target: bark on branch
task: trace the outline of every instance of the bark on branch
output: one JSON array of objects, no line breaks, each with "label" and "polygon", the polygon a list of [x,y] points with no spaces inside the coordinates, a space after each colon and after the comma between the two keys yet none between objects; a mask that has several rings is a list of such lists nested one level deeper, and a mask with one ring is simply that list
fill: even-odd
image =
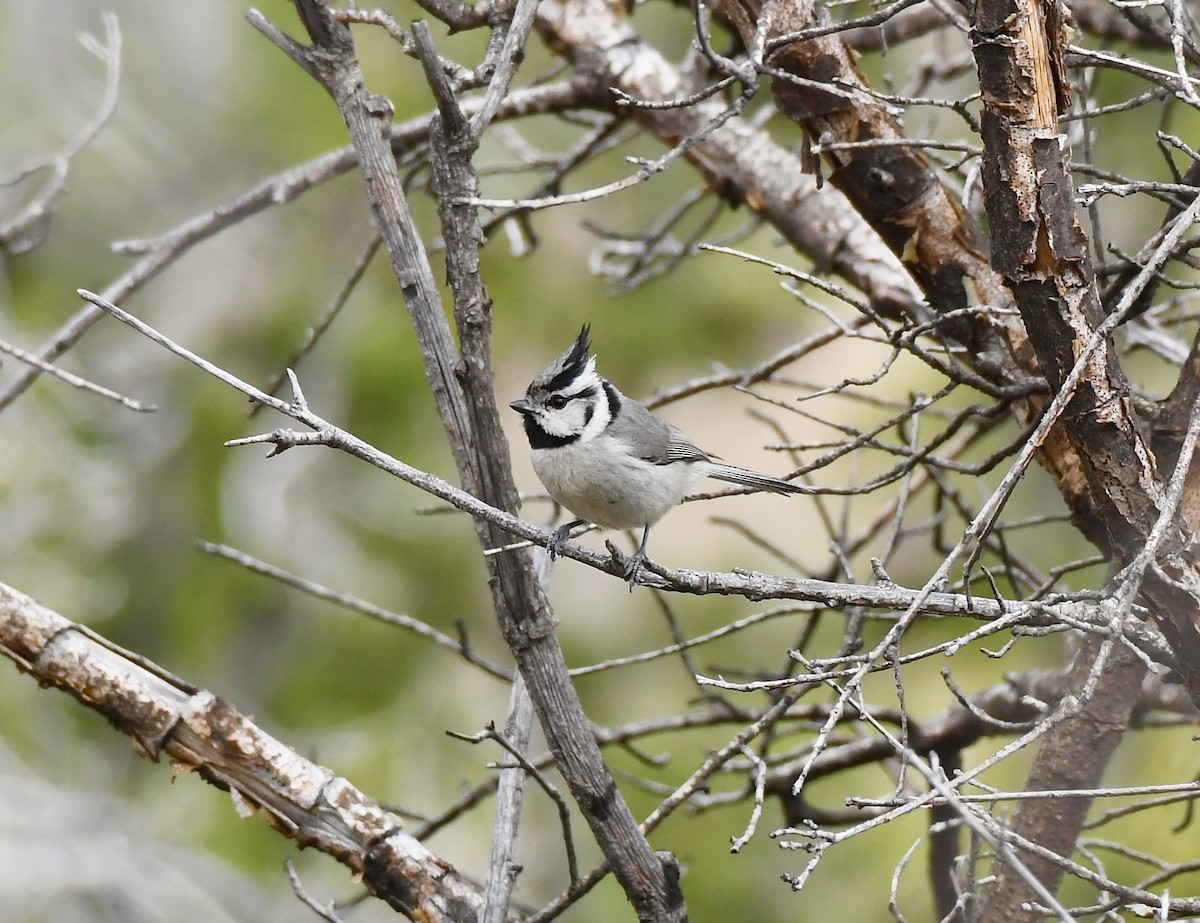
[{"label": "bark on branch", "polygon": [[[475,192],[470,160],[475,141],[461,112],[427,65],[441,113],[432,133],[444,156],[436,170],[446,239],[456,250],[449,260],[462,353],[456,350],[433,274],[404,193],[388,141],[392,110],[389,101],[368,93],[349,29],[319,0],[298,0],[297,6],[314,45],[301,46],[258,16],[252,22],[329,92],[344,119],[359,157],[364,187],[412,320],[429,380],[465,489],[501,510],[515,511],[518,499],[508,460],[507,445],[499,425],[489,362],[490,303],[474,275],[478,255],[463,249],[482,240],[464,204],[451,205]],[[554,618],[527,552],[487,557],[493,601],[502,634],[512,650],[561,773],[641,921],[681,921],[687,918],[674,858],[653,853],[602,758],[572,683],[554,633]],[[477,534],[484,550],[502,543],[503,535],[492,524],[476,519]]]},{"label": "bark on branch", "polygon": [[[1103,530],[1103,546],[1120,568],[1137,557],[1149,540],[1164,511],[1166,498],[1161,474],[1131,400],[1129,385],[1108,335],[1120,318],[1105,316],[1095,284],[1085,234],[1076,219],[1072,184],[1059,138],[1057,118],[1065,78],[1059,69],[1062,51],[1061,25],[1030,0],[980,5],[976,12],[974,44],[983,92],[984,184],[993,240],[993,260],[1016,300],[1044,375],[1056,392],[1076,381],[1074,395],[1062,422],[1082,464],[1095,515]],[[1200,573],[1188,549],[1193,537],[1185,521],[1178,520],[1160,544],[1159,565],[1147,572],[1141,595],[1172,647],[1193,700],[1200,703]]]},{"label": "bark on branch", "polygon": [[[1172,646],[1193,701],[1200,701],[1200,575],[1187,552],[1192,537],[1185,521],[1169,522],[1168,498],[1109,334],[1121,317],[1106,317],[1096,286],[1085,234],[1076,217],[1073,189],[1059,132],[1058,115],[1066,101],[1061,10],[1057,5],[1015,0],[975,6],[972,39],[983,95],[983,181],[993,240],[992,261],[1013,293],[1041,367],[1053,390],[1074,392],[1061,422],[1082,463],[1095,516],[1103,531],[1103,547],[1118,567],[1134,562],[1165,524],[1157,567],[1152,567],[1141,585],[1141,597]],[[1145,674],[1141,665],[1124,656],[1110,659],[1107,645],[1084,644],[1098,660],[1077,662],[1078,688],[1092,691],[1078,718],[1063,725],[1052,744],[1042,748],[1028,783],[1033,790],[1098,784],[1100,771],[1129,722],[1133,694]],[[1069,805],[1024,803],[1013,822],[1015,834],[1069,858],[1089,805],[1085,800]],[[981,920],[1032,920],[1037,914],[1022,909],[1031,898],[1029,887],[1002,863],[981,912]],[[1058,864],[1035,860],[1033,869],[1048,888],[1056,890],[1064,872]],[[1124,299],[1127,311],[1138,293],[1130,287]],[[1076,757],[1084,751],[1099,758],[1081,762]]]},{"label": "bark on branch", "polygon": [[335,858],[362,879],[369,891],[409,917],[439,923],[468,923],[479,918],[484,904],[480,890],[402,829],[403,822],[333,772],[304,759],[216,695],[187,684],[162,669],[105,641],[93,632],[44,607],[13,588],[0,584],[0,651],[43,685],[57,687],[106,717],[119,730],[132,738],[137,752],[154,763],[166,754],[174,773],[192,771],[233,796],[235,807],[244,816],[259,810],[275,828],[302,847],[312,847]]}]

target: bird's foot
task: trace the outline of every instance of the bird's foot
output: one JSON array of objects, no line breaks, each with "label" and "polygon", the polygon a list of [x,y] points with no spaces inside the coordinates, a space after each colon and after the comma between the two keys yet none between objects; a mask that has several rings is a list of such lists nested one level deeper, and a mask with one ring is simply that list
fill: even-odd
[{"label": "bird's foot", "polygon": [[576,519],[561,526],[553,532],[549,541],[546,546],[552,561],[562,553],[571,536],[571,532],[575,527],[586,525],[586,520]]},{"label": "bird's foot", "polygon": [[552,561],[558,557],[562,552],[570,537],[571,530],[574,524],[569,523],[560,527],[553,532],[547,546],[547,550]]},{"label": "bird's foot", "polygon": [[629,586],[629,591],[632,593],[634,587],[637,583],[644,568],[644,563],[646,559],[645,553],[639,550],[627,559],[624,572],[624,578]]}]

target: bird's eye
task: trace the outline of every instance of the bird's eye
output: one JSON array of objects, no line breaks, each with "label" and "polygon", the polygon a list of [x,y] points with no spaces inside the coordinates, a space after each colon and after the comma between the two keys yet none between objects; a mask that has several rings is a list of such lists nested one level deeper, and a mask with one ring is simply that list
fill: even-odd
[{"label": "bird's eye", "polygon": [[566,397],[560,394],[551,395],[547,400],[548,406],[556,410],[562,409],[567,405],[568,401]]}]

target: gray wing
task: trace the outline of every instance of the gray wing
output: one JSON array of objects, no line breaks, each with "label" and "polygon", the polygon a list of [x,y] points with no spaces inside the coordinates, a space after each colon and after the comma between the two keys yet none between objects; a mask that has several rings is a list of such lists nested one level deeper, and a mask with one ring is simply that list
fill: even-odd
[{"label": "gray wing", "polygon": [[718,462],[715,458],[696,446],[679,430],[654,416],[639,403],[621,395],[620,414],[613,423],[613,435],[625,441],[633,454],[656,465],[667,465],[679,462],[708,462],[707,476],[728,482],[779,493],[812,493],[811,488],[785,481],[747,469]]},{"label": "gray wing", "polygon": [[666,457],[658,464],[668,464],[674,462],[706,462],[711,460],[711,456],[693,444],[677,429],[671,427],[671,438],[667,448]]},{"label": "gray wing", "polygon": [[678,462],[708,461],[710,457],[705,452],[694,445],[677,429],[654,416],[641,404],[622,395],[619,415],[612,425],[612,434],[622,439],[638,457],[655,464],[662,465]]}]

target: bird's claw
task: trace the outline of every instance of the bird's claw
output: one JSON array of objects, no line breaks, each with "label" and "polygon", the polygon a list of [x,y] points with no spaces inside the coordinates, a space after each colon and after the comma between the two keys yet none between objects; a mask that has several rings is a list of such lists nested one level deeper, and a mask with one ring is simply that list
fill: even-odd
[{"label": "bird's claw", "polygon": [[629,586],[629,591],[632,593],[634,587],[637,583],[644,568],[644,563],[646,559],[645,554],[639,551],[627,559],[624,571],[624,578]]},{"label": "bird's claw", "polygon": [[572,526],[571,523],[558,528],[553,532],[549,541],[546,545],[551,561],[555,560],[561,554],[569,539]]}]

